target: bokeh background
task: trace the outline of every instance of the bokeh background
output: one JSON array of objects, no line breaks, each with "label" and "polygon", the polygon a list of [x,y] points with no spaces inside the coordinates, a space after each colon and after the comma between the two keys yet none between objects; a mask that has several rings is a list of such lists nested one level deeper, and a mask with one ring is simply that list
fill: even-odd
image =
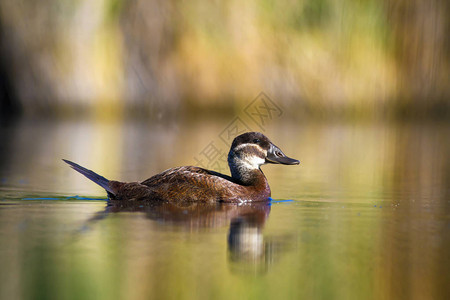
[{"label": "bokeh background", "polygon": [[[450,32],[448,0],[273,0],[220,1],[180,0],[0,0],[0,299],[400,299],[449,299],[450,265],[450,93],[449,74]],[[105,191],[68,167],[61,159],[70,159],[110,179],[138,181],[177,165],[195,165],[229,174],[225,159],[232,138],[243,129],[263,132],[288,155],[302,161],[299,166],[270,165],[262,168],[270,183],[274,200],[266,223],[257,228],[246,227],[242,236],[264,247],[264,255],[254,261],[236,260],[227,241],[232,229],[232,213],[205,214],[213,227],[167,225],[171,212],[155,217],[155,212],[105,214]],[[262,269],[264,274],[239,274],[246,269]],[[271,104],[272,110],[264,109],[262,99]]]},{"label": "bokeh background", "polygon": [[362,1],[342,0],[291,0],[210,1],[62,0],[0,0],[0,110],[3,115],[20,114],[38,116],[62,116],[87,115],[99,118],[154,116],[161,118],[179,113],[204,111],[233,113],[263,91],[296,117],[342,118],[448,118],[450,90],[449,77],[449,2],[442,0],[366,0]]}]

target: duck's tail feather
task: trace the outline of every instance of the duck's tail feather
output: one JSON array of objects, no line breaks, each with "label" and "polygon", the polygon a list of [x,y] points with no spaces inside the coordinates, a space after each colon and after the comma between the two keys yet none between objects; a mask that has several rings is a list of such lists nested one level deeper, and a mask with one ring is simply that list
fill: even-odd
[{"label": "duck's tail feather", "polygon": [[115,194],[111,187],[109,186],[110,181],[104,177],[96,173],[91,170],[85,168],[71,161],[64,159],[62,160],[71,166],[71,168],[72,168],[82,174],[86,177],[105,189],[108,193],[113,195]]}]

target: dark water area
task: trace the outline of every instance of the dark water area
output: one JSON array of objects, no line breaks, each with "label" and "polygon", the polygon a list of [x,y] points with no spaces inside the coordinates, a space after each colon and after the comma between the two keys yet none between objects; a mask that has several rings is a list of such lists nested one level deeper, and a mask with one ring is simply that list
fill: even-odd
[{"label": "dark water area", "polygon": [[223,156],[229,151],[230,120],[179,121],[170,123],[135,121],[112,122],[23,120],[0,127],[0,299],[341,299],[448,299],[450,292],[450,127],[448,123],[319,123],[283,121],[260,128],[256,126],[248,129],[262,131],[289,156],[301,160],[300,166],[267,165],[262,167],[272,189],[272,202],[240,205],[141,205],[130,207],[107,207],[104,191],[65,165],[60,159],[70,159],[111,179],[132,181],[144,179],[168,168],[180,165],[199,165],[228,174]]}]

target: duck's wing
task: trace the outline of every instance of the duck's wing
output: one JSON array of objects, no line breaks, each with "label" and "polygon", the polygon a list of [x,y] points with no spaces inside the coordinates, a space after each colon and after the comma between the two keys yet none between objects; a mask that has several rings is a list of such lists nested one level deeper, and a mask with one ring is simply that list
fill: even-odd
[{"label": "duck's wing", "polygon": [[176,183],[180,181],[189,181],[202,182],[208,179],[222,180],[228,182],[232,182],[234,183],[233,179],[229,176],[212,171],[203,168],[192,166],[185,166],[181,167],[177,167],[166,170],[145,180],[140,183],[149,187],[157,186],[164,183]]},{"label": "duck's wing", "polygon": [[222,200],[226,201],[231,198],[243,192],[243,187],[232,180],[229,176],[197,167],[189,166],[169,169],[140,183],[148,187],[163,198],[172,199],[176,201],[206,201],[206,202]]}]

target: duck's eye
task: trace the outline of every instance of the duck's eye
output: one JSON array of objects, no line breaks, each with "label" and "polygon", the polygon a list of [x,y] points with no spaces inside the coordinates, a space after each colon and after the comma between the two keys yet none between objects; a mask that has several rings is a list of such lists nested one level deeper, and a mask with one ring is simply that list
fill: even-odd
[{"label": "duck's eye", "polygon": [[256,139],[253,140],[253,143],[257,144],[258,142],[259,144],[260,140],[256,138]]}]

